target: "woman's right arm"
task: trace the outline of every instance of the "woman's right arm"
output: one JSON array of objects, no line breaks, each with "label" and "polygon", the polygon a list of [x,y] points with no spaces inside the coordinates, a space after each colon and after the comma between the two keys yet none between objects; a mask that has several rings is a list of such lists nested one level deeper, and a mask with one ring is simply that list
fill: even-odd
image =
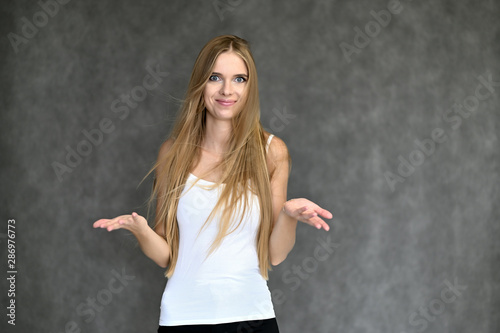
[{"label": "woman's right arm", "polygon": [[[162,225],[158,226],[153,230],[148,224],[147,220],[143,217],[134,212],[130,215],[124,215],[116,217],[112,219],[100,219],[93,224],[93,228],[105,228],[109,231],[120,229],[125,229],[131,231],[138,241],[142,251],[148,257],[161,267],[167,267],[170,259],[171,252],[170,247],[163,236],[165,233]],[[160,159],[170,148],[173,142],[169,139],[161,146],[158,158]],[[157,216],[159,206],[157,203]],[[156,173],[158,176],[158,168]]]},{"label": "woman's right arm", "polygon": [[124,215],[116,217],[112,219],[100,219],[93,224],[93,228],[105,228],[109,231],[120,229],[126,229],[132,232],[137,239],[142,250],[146,256],[147,256],[160,266],[165,268],[168,265],[170,257],[170,248],[164,238],[162,237],[149,226],[145,218],[134,212],[130,215]]}]

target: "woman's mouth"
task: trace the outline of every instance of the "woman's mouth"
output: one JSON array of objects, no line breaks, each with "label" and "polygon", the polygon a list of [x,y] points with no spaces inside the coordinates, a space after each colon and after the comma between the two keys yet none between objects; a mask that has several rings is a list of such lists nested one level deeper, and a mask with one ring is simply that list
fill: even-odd
[{"label": "woman's mouth", "polygon": [[223,106],[231,106],[237,102],[234,100],[218,99],[216,99],[216,102]]}]

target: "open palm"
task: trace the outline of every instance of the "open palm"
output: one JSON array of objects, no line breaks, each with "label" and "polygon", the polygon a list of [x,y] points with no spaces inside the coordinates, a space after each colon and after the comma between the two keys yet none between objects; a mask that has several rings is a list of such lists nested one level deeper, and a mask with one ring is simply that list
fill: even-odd
[{"label": "open palm", "polygon": [[283,209],[284,212],[291,217],[315,227],[318,229],[324,228],[327,232],[329,230],[329,226],[321,217],[328,219],[333,218],[332,213],[309,200],[304,198],[299,198],[295,199],[292,199],[286,202]]}]

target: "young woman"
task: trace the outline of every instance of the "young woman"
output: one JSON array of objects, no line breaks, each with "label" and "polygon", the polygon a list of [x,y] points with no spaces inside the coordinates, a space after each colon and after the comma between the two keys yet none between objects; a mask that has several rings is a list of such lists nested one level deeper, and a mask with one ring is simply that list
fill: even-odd
[{"label": "young woman", "polygon": [[150,203],[156,198],[156,216],[154,228],[150,228],[146,219],[136,213],[95,221],[94,227],[108,230],[127,229],[136,237],[144,253],[161,267],[168,268],[165,275],[169,278],[161,302],[160,327],[158,332],[279,332],[267,283],[269,266],[280,264],[294,247],[297,221],[303,222],[320,229],[330,230],[321,217],[331,219],[331,213],[305,198],[287,200],[287,185],[290,167],[288,149],[282,140],[263,130],[261,123],[256,68],[247,41],[235,36],[225,35],[212,39],[202,49],[194,65],[185,100],[171,135],[161,146],[156,164],[150,172],[155,171],[155,180]]}]

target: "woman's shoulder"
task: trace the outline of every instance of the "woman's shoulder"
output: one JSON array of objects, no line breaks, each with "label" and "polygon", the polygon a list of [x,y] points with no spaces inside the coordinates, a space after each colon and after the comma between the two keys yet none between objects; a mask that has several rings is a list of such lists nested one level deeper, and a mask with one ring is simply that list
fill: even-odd
[{"label": "woman's shoulder", "polygon": [[171,148],[175,140],[171,137],[170,137],[162,143],[159,150],[158,157],[160,158],[166,155]]},{"label": "woman's shoulder", "polygon": [[277,161],[289,158],[289,154],[287,146],[285,142],[279,137],[273,134],[268,132],[264,132],[264,138],[266,141],[266,148],[268,159],[272,160]]},{"label": "woman's shoulder", "polygon": [[167,155],[173,145],[174,141],[174,139],[173,138],[169,138],[161,144],[158,154],[157,159],[157,167],[155,175],[157,178],[159,173],[160,174],[163,169],[164,165],[163,162],[164,162]]}]

